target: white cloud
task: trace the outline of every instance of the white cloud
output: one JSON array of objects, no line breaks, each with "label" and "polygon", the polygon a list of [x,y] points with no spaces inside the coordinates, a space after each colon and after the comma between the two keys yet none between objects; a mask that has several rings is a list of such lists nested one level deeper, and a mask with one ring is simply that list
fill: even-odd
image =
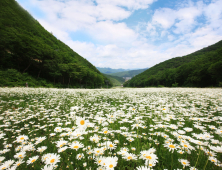
[{"label": "white cloud", "polygon": [[146,31],[148,31],[150,36],[157,36],[158,34],[158,33],[155,26],[150,23],[148,23],[146,29]]},{"label": "white cloud", "polygon": [[149,5],[156,1],[157,0],[96,0],[96,1],[99,5],[102,4],[113,4],[111,5],[126,7],[131,10],[145,9],[148,8],[148,4]]},{"label": "white cloud", "polygon": [[131,42],[135,40],[137,36],[135,32],[131,29],[128,28],[125,23],[114,23],[109,21],[105,21],[103,22],[99,22],[93,26],[89,28],[89,30],[92,36],[100,41],[102,41],[108,43],[114,42],[120,45],[120,43],[127,43]]},{"label": "white cloud", "polygon": [[[217,42],[222,39],[221,25],[222,21],[222,0],[215,0],[208,5],[201,1],[194,3],[192,1],[188,1],[177,9],[165,8],[161,8],[157,9],[154,13],[151,21],[147,23],[147,34],[151,36],[155,33],[156,39],[154,40],[159,40],[159,33],[162,38],[166,37],[169,41],[167,47],[168,49],[167,56],[174,57],[178,55],[185,55]],[[165,44],[159,46],[167,46]],[[202,22],[207,19],[207,22]],[[200,18],[203,21],[199,21]],[[179,50],[179,52],[176,51]]]},{"label": "white cloud", "polygon": [[212,3],[205,7],[204,11],[207,18],[210,22],[220,19],[221,19],[222,15],[222,1],[220,0],[214,0],[213,2],[215,3]]},{"label": "white cloud", "polygon": [[195,21],[196,18],[202,14],[202,3],[197,3],[196,7],[191,4],[192,6],[181,8],[177,10],[175,9],[165,8],[161,8],[155,11],[152,20],[152,22],[147,24],[157,25],[156,26],[160,25],[163,29],[169,29],[173,27],[174,25],[174,33],[178,34],[188,32],[197,24]]},{"label": "white cloud", "polygon": [[171,41],[175,40],[175,36],[172,35],[168,35],[168,40]]},{"label": "white cloud", "polygon": [[202,8],[197,7],[199,6],[192,7],[194,6],[186,8],[181,9],[176,12],[177,18],[179,20],[181,20],[175,24],[176,29],[174,29],[174,33],[178,34],[183,33],[190,32],[192,29],[193,28],[199,23],[195,22],[195,19],[202,14]]},{"label": "white cloud", "polygon": [[209,5],[204,8],[204,15],[206,16],[208,24],[213,28],[217,28],[221,27],[222,19],[222,0],[214,0],[214,3],[209,4]]},{"label": "white cloud", "polygon": [[97,20],[112,20],[117,21],[127,18],[131,15],[131,12],[129,11],[123,10],[123,8],[120,8],[120,7],[108,4],[100,4],[102,5],[98,5],[95,9],[97,11],[95,16],[97,17]]},{"label": "white cloud", "polygon": [[176,11],[168,8],[164,8],[156,10],[153,16],[152,20],[152,24],[156,25],[157,24],[161,25],[164,29],[168,29],[169,28],[175,23],[176,15]]}]

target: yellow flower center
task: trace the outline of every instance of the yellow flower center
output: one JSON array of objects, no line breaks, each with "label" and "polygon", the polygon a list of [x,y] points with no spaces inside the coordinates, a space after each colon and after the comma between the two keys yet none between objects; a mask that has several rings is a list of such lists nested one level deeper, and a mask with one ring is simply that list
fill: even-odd
[{"label": "yellow flower center", "polygon": [[50,162],[50,163],[54,163],[55,161],[55,159],[51,159]]},{"label": "yellow flower center", "polygon": [[82,119],[80,122],[81,125],[84,125],[85,123],[84,119],[83,121]]},{"label": "yellow flower center", "polygon": [[78,149],[80,147],[76,145],[77,146],[72,147],[75,149]]},{"label": "yellow flower center", "polygon": [[111,145],[110,143],[109,147],[113,147],[112,143]]},{"label": "yellow flower center", "polygon": [[24,137],[19,138],[22,140],[24,140]]},{"label": "yellow flower center", "polygon": [[128,156],[127,159],[130,159],[128,160],[132,159],[132,156]]},{"label": "yellow flower center", "polygon": [[184,147],[188,147],[185,143]]},{"label": "yellow flower center", "polygon": [[186,162],[181,162],[185,165],[186,165]]},{"label": "yellow flower center", "polygon": [[104,131],[104,134],[107,134],[108,132],[109,131]]},{"label": "yellow flower center", "polygon": [[171,148],[175,148],[175,146],[171,144],[171,145],[168,146]]},{"label": "yellow flower center", "polygon": [[146,159],[150,159],[151,160],[152,159],[151,156],[146,156]]},{"label": "yellow flower center", "polygon": [[31,162],[32,162],[32,163],[36,161],[34,158]]},{"label": "yellow flower center", "polygon": [[113,168],[113,165],[111,164],[110,163],[109,168]]}]

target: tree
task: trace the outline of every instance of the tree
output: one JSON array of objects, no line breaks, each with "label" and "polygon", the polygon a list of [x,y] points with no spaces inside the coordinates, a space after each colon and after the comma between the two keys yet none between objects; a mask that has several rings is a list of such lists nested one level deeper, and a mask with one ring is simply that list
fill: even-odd
[{"label": "tree", "polygon": [[222,73],[221,75],[222,71],[222,61],[219,61],[215,63],[210,65],[210,68],[209,66],[208,71],[211,75],[214,80],[215,78],[215,82],[216,84],[214,85],[218,85],[220,81],[221,83],[222,81]]}]

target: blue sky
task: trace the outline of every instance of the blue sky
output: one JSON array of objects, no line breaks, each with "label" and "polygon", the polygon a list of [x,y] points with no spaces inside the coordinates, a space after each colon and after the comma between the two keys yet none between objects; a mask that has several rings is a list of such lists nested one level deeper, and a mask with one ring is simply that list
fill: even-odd
[{"label": "blue sky", "polygon": [[125,69],[144,68],[151,67],[170,58],[186,55],[222,40],[222,0],[120,0],[29,0],[17,0],[18,3],[31,14],[34,18],[38,20],[41,25],[59,39],[71,47],[75,51],[94,65],[98,67],[123,68]]}]

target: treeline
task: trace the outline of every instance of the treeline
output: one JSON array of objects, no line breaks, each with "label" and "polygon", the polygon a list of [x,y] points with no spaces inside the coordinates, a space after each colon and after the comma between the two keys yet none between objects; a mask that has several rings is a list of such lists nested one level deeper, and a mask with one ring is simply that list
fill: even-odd
[{"label": "treeline", "polygon": [[126,87],[158,87],[156,86],[163,87],[161,86],[170,87],[213,87],[218,87],[218,86],[222,87],[222,41],[219,41],[218,43],[202,49],[198,51],[186,56],[173,58],[158,64],[152,67],[128,81],[123,85]]},{"label": "treeline", "polygon": [[25,86],[32,87],[47,87],[52,88],[50,87],[55,87],[60,88],[58,87],[63,87],[62,84],[53,84],[52,82],[45,80],[47,79],[39,78],[37,79],[32,76],[31,76],[27,73],[23,73],[23,74],[14,69],[9,69],[5,70],[0,70],[0,87],[27,87]]},{"label": "treeline", "polygon": [[108,85],[112,87],[112,83],[90,63],[54,36],[42,27],[37,20],[36,20],[14,0],[1,0],[0,5],[0,70],[6,73],[8,69],[14,69],[23,74],[27,73],[36,79],[44,79],[59,87],[74,87],[95,88]]}]

